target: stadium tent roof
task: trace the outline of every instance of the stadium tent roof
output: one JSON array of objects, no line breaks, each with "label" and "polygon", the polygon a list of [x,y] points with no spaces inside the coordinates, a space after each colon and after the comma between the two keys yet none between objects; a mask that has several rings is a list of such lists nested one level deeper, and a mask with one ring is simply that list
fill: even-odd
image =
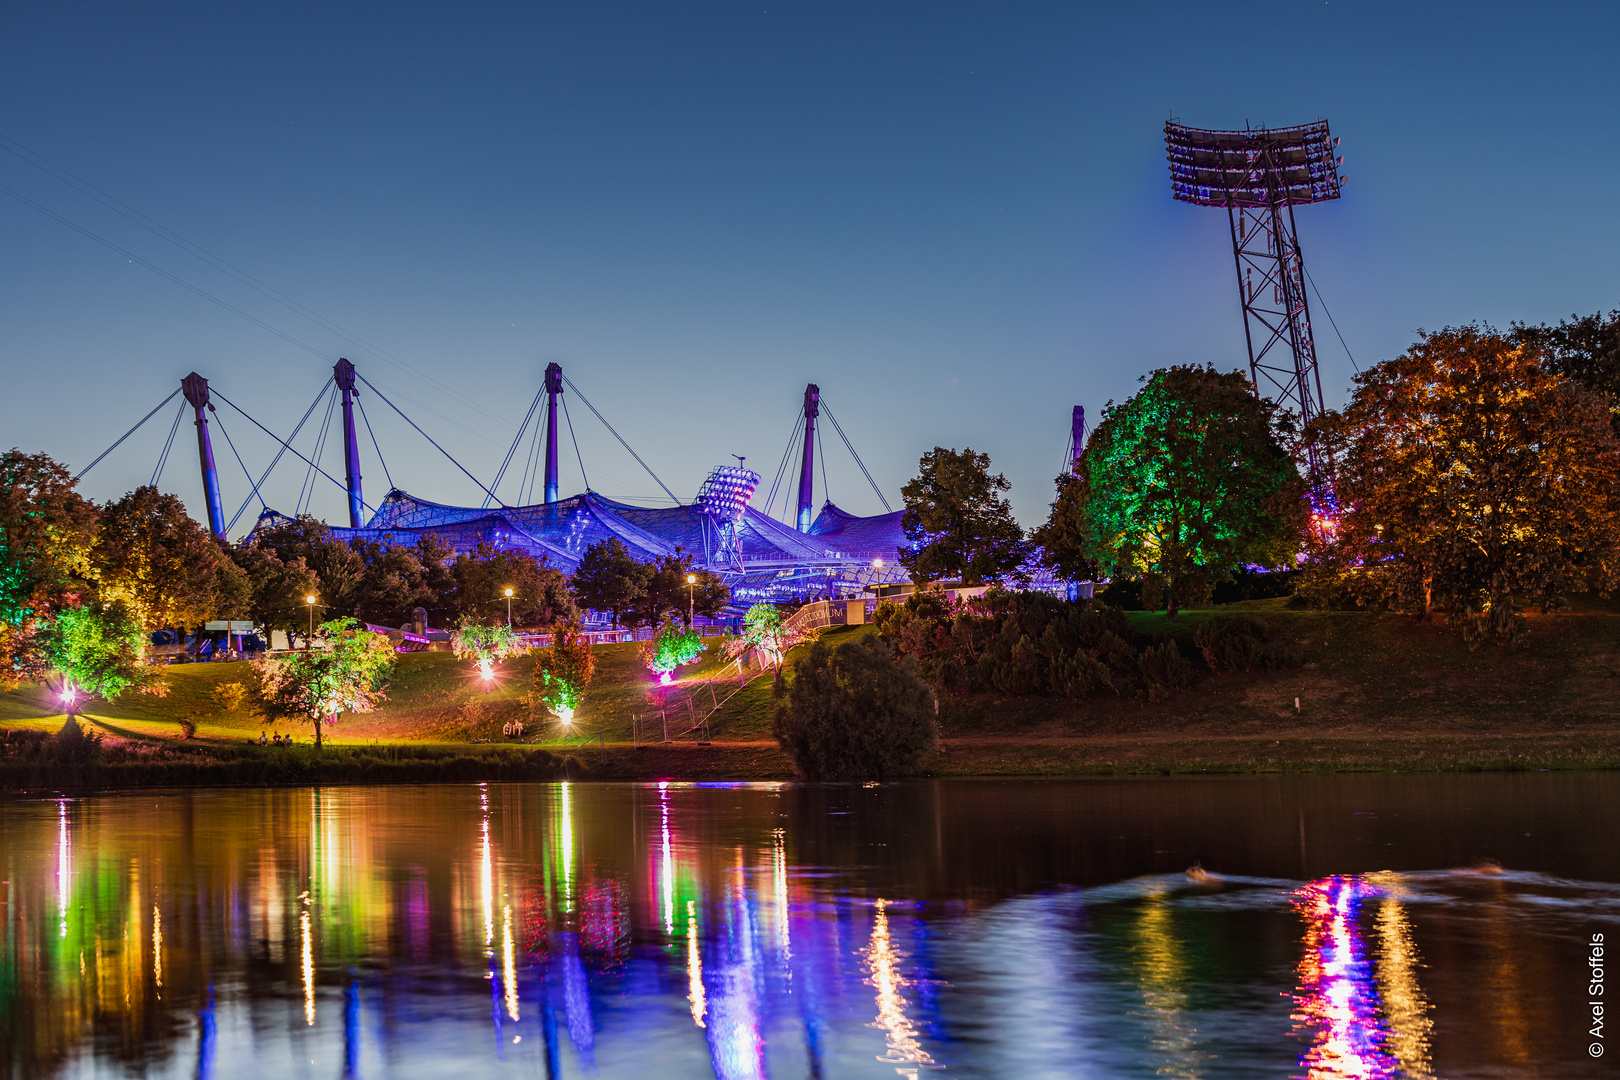
[{"label": "stadium tent roof", "polygon": [[[621,503],[590,492],[551,503],[493,509],[436,504],[396,489],[391,491],[364,529],[332,527],[332,535],[341,540],[360,539],[409,545],[430,532],[459,554],[487,542],[498,548],[519,548],[544,557],[566,573],[574,572],[585,549],[609,537],[618,538],[638,560],[651,561],[681,551],[703,557],[705,516],[693,505],[651,508]],[[828,502],[811,533],[804,534],[749,507],[744,509],[739,538],[744,572],[837,567],[878,558],[892,563],[896,545],[904,542],[897,513],[868,518],[852,516]],[[268,510],[260,519],[261,527],[284,517]]]}]

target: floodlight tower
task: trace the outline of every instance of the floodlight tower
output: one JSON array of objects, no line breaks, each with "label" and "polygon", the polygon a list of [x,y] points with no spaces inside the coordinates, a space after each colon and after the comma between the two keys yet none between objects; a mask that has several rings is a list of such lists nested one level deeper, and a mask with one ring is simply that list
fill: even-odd
[{"label": "floodlight tower", "polygon": [[[1302,257],[1295,227],[1293,206],[1337,199],[1345,178],[1338,173],[1343,160],[1333,154],[1339,140],[1331,136],[1326,120],[1296,127],[1231,131],[1194,129],[1170,121],[1164,128],[1175,200],[1228,209],[1254,392],[1271,397],[1307,422],[1321,413],[1323,397],[1310,323]],[[1316,451],[1308,447],[1308,469],[1313,490],[1321,488]]]}]

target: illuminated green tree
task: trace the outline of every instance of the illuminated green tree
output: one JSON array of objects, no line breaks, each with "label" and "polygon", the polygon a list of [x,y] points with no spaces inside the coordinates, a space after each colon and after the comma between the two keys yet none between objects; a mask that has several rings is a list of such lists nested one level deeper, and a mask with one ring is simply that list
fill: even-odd
[{"label": "illuminated green tree", "polygon": [[0,685],[13,685],[20,680],[36,678],[41,674],[42,657],[39,651],[44,618],[56,605],[72,605],[86,589],[85,578],[95,534],[96,508],[77,493],[71,472],[44,454],[26,455],[15,449],[0,455]]},{"label": "illuminated green tree", "polygon": [[595,663],[594,654],[578,623],[572,621],[558,625],[554,632],[552,645],[535,652],[535,693],[565,726],[571,723],[593,678]]},{"label": "illuminated green tree", "polygon": [[914,547],[900,547],[896,556],[916,583],[956,577],[970,586],[1017,572],[1029,553],[1023,533],[1013,517],[1010,501],[999,494],[1011,488],[1004,476],[989,473],[990,457],[970,449],[959,451],[937,447],[919,459],[919,474],[901,489],[905,505],[901,526]]},{"label": "illuminated green tree", "polygon": [[1406,353],[1358,375],[1356,392],[1342,417],[1329,416],[1325,425],[1344,448],[1337,486],[1343,512],[1335,542],[1311,575],[1334,574],[1352,595],[1427,615],[1437,606],[1451,607],[1471,635],[1515,636],[1522,625],[1514,597],[1528,597],[1546,611],[1558,605],[1565,594],[1588,589],[1605,592],[1620,584],[1620,445],[1610,424],[1608,399],[1548,370],[1540,353],[1487,329],[1469,326],[1426,335]]},{"label": "illuminated green tree", "polygon": [[251,660],[267,716],[296,719],[313,723],[317,749],[322,745],[322,725],[336,721],[343,712],[368,712],[386,697],[385,684],[396,660],[393,645],[385,636],[365,631],[353,620],[345,618],[321,623],[318,630],[327,647],[279,654],[258,653]]},{"label": "illuminated green tree", "polygon": [[1073,567],[1092,559],[1110,576],[1138,577],[1168,586],[1168,614],[1175,615],[1188,599],[1207,592],[1209,576],[1250,564],[1273,568],[1289,565],[1299,548],[1306,515],[1302,482],[1279,432],[1276,406],[1256,397],[1242,372],[1219,373],[1212,367],[1183,366],[1152,372],[1141,391],[1122,404],[1109,403],[1087,445],[1076,474],[1061,478],[1051,521],[1035,535],[1052,565]]},{"label": "illuminated green tree", "polygon": [[773,603],[759,602],[750,607],[744,616],[742,637],[749,646],[765,650],[773,659],[775,663],[780,664],[785,627],[780,612]]},{"label": "illuminated green tree", "polygon": [[675,669],[696,659],[702,652],[701,638],[695,628],[684,626],[679,620],[671,619],[661,625],[650,642],[645,643],[642,648],[644,660],[648,668],[660,676],[660,683],[669,684],[671,674]]},{"label": "illuminated green tree", "polygon": [[53,613],[42,636],[43,657],[59,679],[58,692],[69,714],[74,714],[87,696],[113,700],[126,690],[148,681],[151,673],[144,661],[145,636],[138,620],[122,603],[93,603],[60,608]]},{"label": "illuminated green tree", "polygon": [[481,623],[471,616],[464,615],[452,635],[452,647],[457,658],[473,660],[481,675],[486,693],[490,691],[494,675],[494,664],[521,650],[522,646],[511,626],[505,623]]}]

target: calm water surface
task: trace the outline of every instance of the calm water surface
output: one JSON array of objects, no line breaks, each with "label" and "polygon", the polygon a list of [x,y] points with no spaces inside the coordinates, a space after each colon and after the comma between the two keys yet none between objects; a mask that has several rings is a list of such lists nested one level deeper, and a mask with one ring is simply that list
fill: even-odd
[{"label": "calm water surface", "polygon": [[[0,1074],[11,1076],[288,1077],[1152,1077],[1563,1077],[1611,1075],[1613,1062],[1592,1060],[1588,941],[1595,932],[1620,942],[1620,777],[1609,773],[855,785],[579,784],[188,791],[1,803]],[[1197,859],[1212,877],[1197,881],[1184,871]]]}]

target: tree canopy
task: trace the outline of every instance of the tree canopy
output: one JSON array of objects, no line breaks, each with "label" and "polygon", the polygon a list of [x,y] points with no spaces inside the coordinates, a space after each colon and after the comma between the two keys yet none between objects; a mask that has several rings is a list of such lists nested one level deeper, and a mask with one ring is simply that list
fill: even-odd
[{"label": "tree canopy", "polygon": [[577,569],[572,576],[571,585],[577,602],[581,607],[609,613],[616,630],[622,618],[645,596],[653,571],[651,566],[635,559],[618,537],[609,537],[588,547],[582,555]]},{"label": "tree canopy", "polygon": [[801,776],[807,779],[892,778],[915,773],[938,744],[935,696],[909,656],[896,662],[888,644],[879,635],[869,635],[833,646],[818,640],[794,667],[794,678],[773,716],[773,733]]},{"label": "tree canopy", "polygon": [[26,455],[15,449],[0,455],[0,620],[17,627],[82,586],[81,578],[89,571],[89,556],[95,538],[96,508],[76,492],[76,483],[69,470],[44,454]]},{"label": "tree canopy", "polygon": [[896,552],[899,561],[918,584],[955,576],[970,586],[1017,572],[1029,553],[1021,530],[1013,516],[1010,501],[998,493],[1011,489],[1004,476],[990,473],[989,455],[937,447],[920,458],[918,475],[901,489],[905,505],[901,526],[914,547],[902,547]]},{"label": "tree canopy", "polygon": [[558,625],[553,632],[553,645],[535,651],[534,666],[535,694],[565,726],[571,723],[593,678],[595,667],[595,656],[577,621],[570,621]]},{"label": "tree canopy", "polygon": [[1095,564],[1109,576],[1138,577],[1169,586],[1168,614],[1207,592],[1209,576],[1252,564],[1273,568],[1289,564],[1299,548],[1306,515],[1303,484],[1283,440],[1289,432],[1274,403],[1256,397],[1243,372],[1220,373],[1212,367],[1180,366],[1152,372],[1139,392],[1122,404],[1109,403],[1087,444],[1076,473],[1060,478],[1051,520],[1035,534],[1051,565],[1071,574]]},{"label": "tree canopy", "polygon": [[481,621],[506,621],[507,604],[504,589],[513,588],[511,607],[513,625],[520,627],[545,627],[575,618],[577,611],[563,574],[548,562],[520,549],[498,548],[486,541],[479,544],[473,551],[457,556],[449,569],[455,583],[454,608],[459,615]]},{"label": "tree canopy", "polygon": [[1574,315],[1556,326],[1515,324],[1512,336],[1517,343],[1544,354],[1551,371],[1588,389],[1607,395],[1612,427],[1620,434],[1620,310],[1611,310],[1605,318],[1601,311],[1586,316]]},{"label": "tree canopy", "polygon": [[334,722],[343,712],[367,712],[386,697],[385,684],[396,660],[393,645],[385,636],[362,630],[354,620],[343,618],[319,624],[319,635],[326,640],[326,648],[254,655],[252,662],[261,697],[269,716],[306,720],[314,725],[316,747],[322,746],[322,724]]},{"label": "tree canopy", "polygon": [[1546,610],[1577,589],[1611,590],[1620,580],[1620,445],[1609,422],[1609,400],[1547,368],[1539,351],[1483,327],[1467,326],[1426,335],[1404,354],[1358,375],[1355,394],[1343,415],[1327,417],[1326,426],[1343,447],[1337,487],[1343,510],[1336,538],[1314,574],[1318,595],[1325,574],[1364,602],[1389,603],[1427,615],[1437,604],[1453,607],[1472,633],[1513,636],[1521,625],[1514,596],[1527,596]]},{"label": "tree canopy", "polygon": [[147,485],[101,507],[90,567],[102,600],[121,602],[145,630],[173,627],[193,628],[215,618],[241,618],[250,605],[251,585],[220,542],[189,514],[179,499]]},{"label": "tree canopy", "polygon": [[71,714],[85,695],[111,700],[127,689],[145,682],[151,674],[144,661],[145,638],[140,623],[122,603],[88,603],[56,609],[43,636],[42,649],[47,664],[61,678],[60,692]]},{"label": "tree canopy", "polygon": [[[635,625],[657,625],[671,617],[687,624],[689,614],[712,617],[721,613],[729,602],[729,589],[721,578],[706,570],[694,569],[692,556],[677,548],[675,554],[662,557],[650,565],[650,572],[644,592],[632,605],[630,612],[631,620]],[[688,575],[698,579],[689,586],[687,581]]]}]

